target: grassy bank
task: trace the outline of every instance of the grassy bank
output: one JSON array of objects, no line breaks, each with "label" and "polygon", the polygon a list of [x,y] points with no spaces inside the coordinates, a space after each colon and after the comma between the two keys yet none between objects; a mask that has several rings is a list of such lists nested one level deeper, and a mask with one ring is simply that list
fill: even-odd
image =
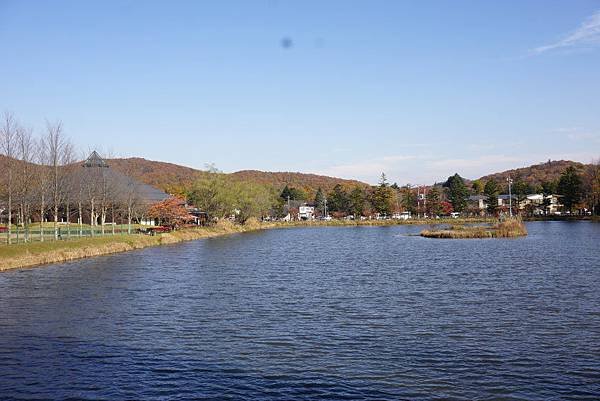
[{"label": "grassy bank", "polygon": [[[151,236],[139,235],[110,235],[99,237],[72,238],[68,240],[24,243],[9,245],[0,245],[0,271],[11,269],[61,262],[139,249],[167,244],[257,230],[276,228],[335,226],[385,226],[411,224],[431,224],[432,220],[418,219],[410,220],[369,220],[357,221],[347,220],[278,222],[260,223],[254,220],[248,222],[244,225],[233,224],[227,221],[208,227],[202,227]],[[441,219],[435,220],[436,224],[461,224],[491,221],[484,219]]]},{"label": "grassy bank", "polygon": [[506,238],[526,236],[527,232],[525,225],[520,219],[510,219],[490,225],[469,226],[463,225],[451,225],[448,229],[436,230],[425,230],[420,233],[421,236],[429,238],[465,239],[484,238]]},{"label": "grassy bank", "polygon": [[60,241],[35,242],[23,244],[7,245],[0,246],[0,271],[17,268],[60,262],[109,254],[186,241],[212,237],[254,230],[261,228],[251,224],[246,226],[235,225],[228,222],[209,227],[202,227],[152,236],[140,235],[122,235],[82,238]]}]

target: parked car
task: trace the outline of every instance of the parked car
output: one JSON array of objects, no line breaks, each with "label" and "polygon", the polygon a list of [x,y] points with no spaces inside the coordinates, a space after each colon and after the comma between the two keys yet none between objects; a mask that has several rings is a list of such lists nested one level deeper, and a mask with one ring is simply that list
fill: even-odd
[{"label": "parked car", "polygon": [[404,211],[406,212],[398,213],[396,213],[391,217],[395,219],[407,220],[412,218],[411,213],[408,211]]},{"label": "parked car", "polygon": [[460,216],[460,212],[451,212],[450,215],[450,217],[455,219],[459,217]]}]

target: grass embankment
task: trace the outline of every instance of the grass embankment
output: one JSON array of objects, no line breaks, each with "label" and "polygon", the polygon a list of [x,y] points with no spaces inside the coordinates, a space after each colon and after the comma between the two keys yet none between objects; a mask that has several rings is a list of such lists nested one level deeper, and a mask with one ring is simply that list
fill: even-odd
[{"label": "grass embankment", "polygon": [[478,226],[452,225],[449,229],[433,230],[425,230],[420,233],[421,236],[429,238],[467,239],[480,238],[506,238],[526,236],[527,232],[525,225],[520,219],[509,219],[492,225]]},{"label": "grass embankment", "polygon": [[0,245],[0,271],[23,267],[54,263],[115,253],[155,246],[224,235],[235,233],[255,230],[262,227],[252,224],[243,226],[235,225],[228,222],[223,222],[213,226],[188,229],[154,236],[140,235],[122,235],[80,238],[70,240],[37,242],[8,245]]}]

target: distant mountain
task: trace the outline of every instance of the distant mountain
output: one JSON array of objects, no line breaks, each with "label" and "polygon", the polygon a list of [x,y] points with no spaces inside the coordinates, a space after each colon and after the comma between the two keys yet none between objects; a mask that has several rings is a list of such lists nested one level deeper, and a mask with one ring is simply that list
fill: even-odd
[{"label": "distant mountain", "polygon": [[563,160],[555,161],[549,161],[527,167],[519,168],[491,174],[485,176],[480,178],[481,181],[487,181],[493,179],[502,184],[505,182],[506,178],[510,176],[512,179],[520,178],[528,184],[535,186],[541,185],[542,182],[547,181],[556,181],[567,167],[573,166],[582,170],[589,166],[579,162]]},{"label": "distant mountain", "polygon": [[[117,171],[135,178],[144,183],[157,187],[170,193],[177,193],[207,173],[203,171],[170,163],[147,160],[142,158],[128,158],[126,159],[113,159],[107,160],[108,164]],[[342,179],[333,177],[295,172],[266,172],[254,170],[245,170],[226,175],[231,179],[273,186],[280,190],[286,185],[302,189],[311,195],[320,187],[325,192],[332,190],[335,185],[340,184],[345,187],[362,186],[368,186],[368,184],[359,181]]]},{"label": "distant mountain", "polygon": [[[128,158],[124,159],[110,159],[106,162],[113,168],[146,184],[154,186],[170,193],[179,193],[199,178],[204,176],[207,172],[171,163],[148,160],[141,158]],[[368,184],[358,181],[320,175],[295,172],[268,172],[253,170],[245,170],[227,174],[231,179],[270,185],[280,190],[287,184],[291,187],[302,189],[312,196],[320,186],[325,193],[331,191],[335,185],[339,184],[346,188],[350,188],[354,186],[368,186]],[[487,175],[480,178],[484,182],[492,178],[503,184],[509,175],[514,179],[519,177],[529,184],[536,186],[545,181],[555,181],[567,167],[574,166],[583,172],[589,165],[573,161],[561,160],[559,161],[550,161],[526,167],[509,170]],[[0,155],[0,172],[5,171],[7,158],[5,156]],[[4,179],[4,175],[0,173],[0,184]]]},{"label": "distant mountain", "polygon": [[169,193],[178,193],[183,188],[187,187],[206,173],[200,170],[171,163],[149,160],[141,158],[128,158],[124,159],[110,159],[106,160],[110,167],[124,174],[134,178],[146,184],[154,186],[163,190]]},{"label": "distant mountain", "polygon": [[254,170],[243,170],[231,174],[232,178],[269,185],[283,189],[287,184],[291,187],[299,188],[304,190],[310,194],[314,193],[319,187],[325,192],[331,191],[335,185],[339,184],[346,188],[351,188],[355,186],[360,186],[367,187],[369,184],[359,181],[320,175],[295,172],[266,172]]}]

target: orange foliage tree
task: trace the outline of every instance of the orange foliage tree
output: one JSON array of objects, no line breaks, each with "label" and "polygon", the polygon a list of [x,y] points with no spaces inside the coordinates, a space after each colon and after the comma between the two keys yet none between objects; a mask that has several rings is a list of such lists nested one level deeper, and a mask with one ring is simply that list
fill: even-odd
[{"label": "orange foliage tree", "polygon": [[186,204],[182,199],[173,197],[154,204],[148,209],[148,216],[157,220],[162,224],[168,224],[173,225],[185,223],[193,219],[184,206]]}]

